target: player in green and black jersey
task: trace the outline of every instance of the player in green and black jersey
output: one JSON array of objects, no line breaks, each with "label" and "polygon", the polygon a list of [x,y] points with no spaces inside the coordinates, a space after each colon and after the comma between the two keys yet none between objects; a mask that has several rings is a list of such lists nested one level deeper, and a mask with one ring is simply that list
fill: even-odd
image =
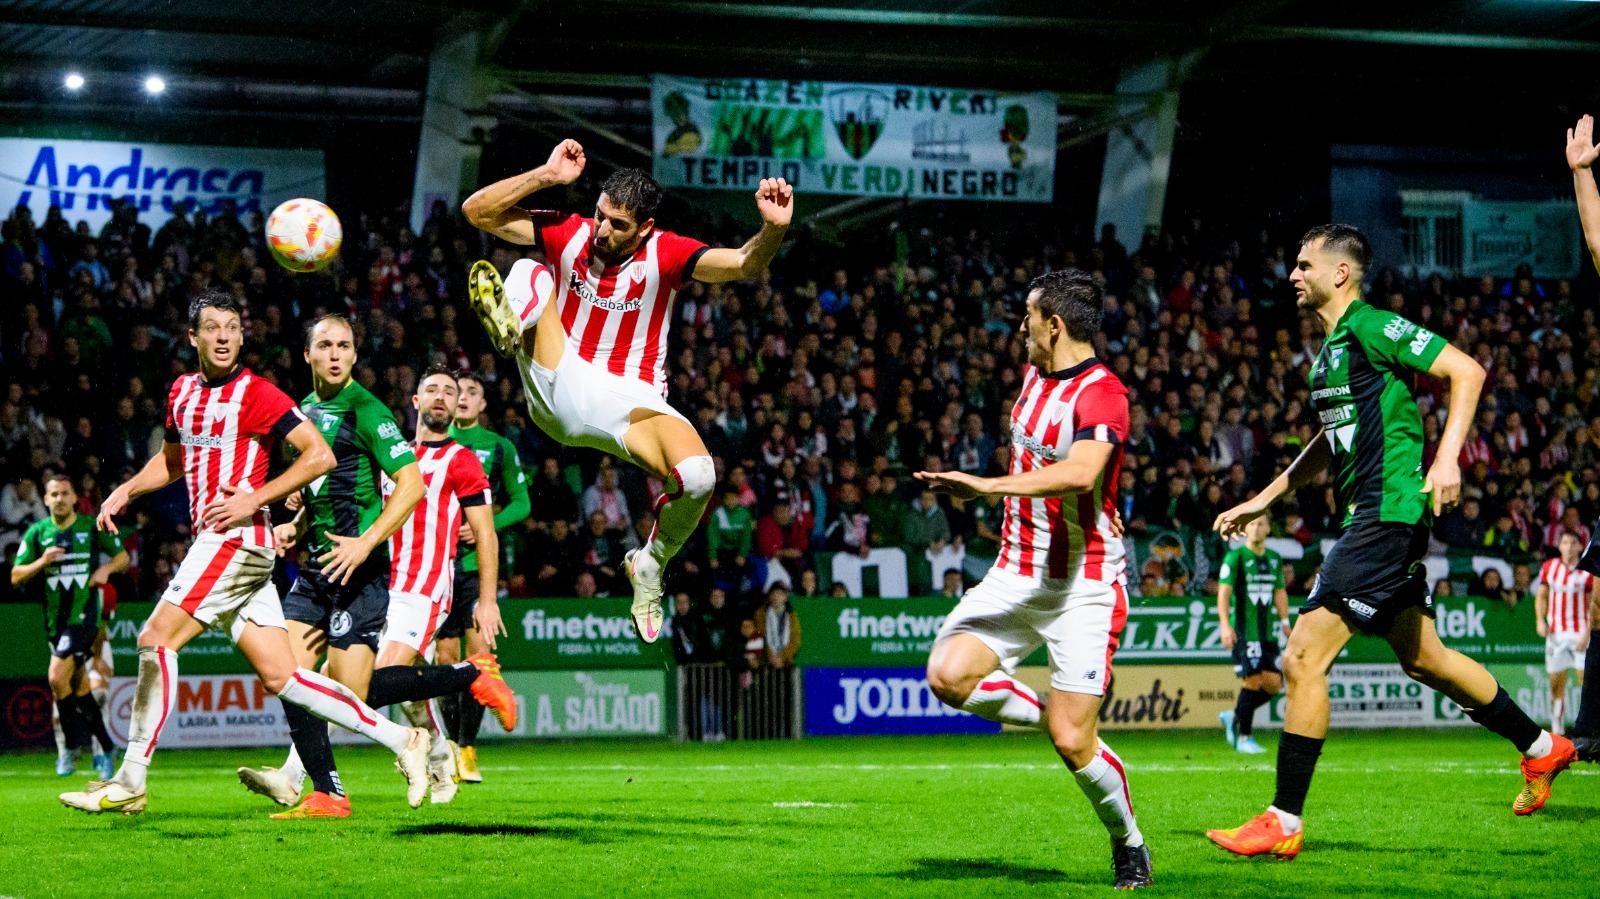
[{"label": "player in green and black jersey", "polygon": [[[497,533],[528,519],[531,509],[527,480],[517,450],[509,440],[479,423],[486,406],[485,385],[478,375],[469,372],[458,375],[458,402],[448,436],[473,452],[481,462],[491,485],[495,507],[494,524]],[[436,639],[436,662],[449,665],[462,657],[461,640],[466,637],[468,656],[488,651],[473,625],[477,596],[478,560],[470,528],[463,524],[460,534],[463,545],[457,564],[454,604]],[[475,743],[485,711],[467,691],[441,699],[441,711],[458,759],[459,775],[464,782],[479,783],[482,778],[476,759]],[[499,571],[510,570],[503,557]],[[501,547],[506,547],[511,541],[501,541]]]},{"label": "player in green and black jersey", "polygon": [[[1219,515],[1214,526],[1225,538],[1235,536],[1280,498],[1307,485],[1325,469],[1331,474],[1344,515],[1343,532],[1329,552],[1289,640],[1283,667],[1288,683],[1284,732],[1278,750],[1276,798],[1269,810],[1239,828],[1208,832],[1213,841],[1237,854],[1291,857],[1299,853],[1303,836],[1300,815],[1329,723],[1328,670],[1343,647],[1359,632],[1385,638],[1407,674],[1459,704],[1468,717],[1510,741],[1523,755],[1524,788],[1512,806],[1517,815],[1542,809],[1553,779],[1575,758],[1571,742],[1541,730],[1482,665],[1440,643],[1432,618],[1431,598],[1422,564],[1431,518],[1460,500],[1459,454],[1486,376],[1477,362],[1435,334],[1394,313],[1380,310],[1360,300],[1362,278],[1370,258],[1370,245],[1360,230],[1340,224],[1312,228],[1303,238],[1291,280],[1300,308],[1317,316],[1327,337],[1311,369],[1311,401],[1323,428],[1287,469],[1256,497]],[[1432,464],[1424,475],[1421,417],[1411,391],[1416,371],[1448,381],[1448,413]]]},{"label": "player in green and black jersey", "polygon": [[32,524],[23,536],[11,574],[12,586],[26,585],[43,603],[45,629],[51,652],[48,676],[67,746],[58,756],[57,775],[68,776],[75,772],[75,750],[88,742],[91,735],[100,742],[101,752],[94,755],[94,764],[102,780],[112,777],[114,749],[98,703],[90,691],[87,675],[101,627],[100,591],[111,576],[128,568],[129,557],[115,531],[97,531],[93,518],[78,516],[74,510],[78,499],[72,480],[59,474],[46,479],[44,501],[50,516]]},{"label": "player in green and black jersey", "polygon": [[1244,525],[1245,542],[1227,553],[1219,571],[1217,604],[1220,640],[1233,654],[1235,673],[1242,680],[1235,709],[1220,713],[1227,740],[1238,752],[1260,755],[1266,751],[1253,738],[1253,720],[1256,712],[1280,690],[1279,639],[1288,634],[1288,603],[1282,557],[1265,544],[1270,531],[1269,519],[1264,515]]}]

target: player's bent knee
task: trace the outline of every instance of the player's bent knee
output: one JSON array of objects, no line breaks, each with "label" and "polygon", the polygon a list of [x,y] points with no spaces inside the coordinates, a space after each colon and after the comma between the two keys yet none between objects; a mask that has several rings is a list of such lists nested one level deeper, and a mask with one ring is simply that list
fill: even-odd
[{"label": "player's bent knee", "polygon": [[1437,681],[1443,672],[1444,658],[1435,654],[1422,654],[1412,658],[1401,660],[1401,666],[1403,671],[1409,678],[1425,684]]},{"label": "player's bent knee", "polygon": [[930,665],[927,670],[927,680],[931,690],[943,703],[954,708],[960,708],[970,696],[978,680],[952,666]]},{"label": "player's bent knee", "polygon": [[716,479],[714,462],[709,455],[695,455],[682,460],[673,467],[684,494],[697,499],[709,498],[715,487]]},{"label": "player's bent knee", "polygon": [[1059,756],[1074,770],[1080,769],[1092,761],[1098,745],[1098,736],[1093,727],[1088,728],[1068,728],[1052,731],[1052,741]]}]

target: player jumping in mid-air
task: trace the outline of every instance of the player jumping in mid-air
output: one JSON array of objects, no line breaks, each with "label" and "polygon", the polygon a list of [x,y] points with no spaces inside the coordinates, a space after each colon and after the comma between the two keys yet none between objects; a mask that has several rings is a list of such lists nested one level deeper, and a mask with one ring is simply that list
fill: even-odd
[{"label": "player jumping in mid-air", "polygon": [[[1252,520],[1244,529],[1245,542],[1227,553],[1219,570],[1217,604],[1220,640],[1233,654],[1235,674],[1242,680],[1235,708],[1220,714],[1226,738],[1237,751],[1246,754],[1261,754],[1267,751],[1252,738],[1255,711],[1270,702],[1281,686],[1279,662],[1280,639],[1286,639],[1289,631],[1289,608],[1281,555],[1265,546],[1271,527],[1266,516]],[[1276,610],[1276,616],[1269,616],[1269,610]]]},{"label": "player jumping in mid-air", "polygon": [[[344,317],[330,314],[307,329],[305,357],[312,370],[313,389],[302,405],[337,460],[334,470],[306,487],[295,520],[275,528],[279,554],[303,540],[311,552],[283,606],[298,664],[311,669],[326,649],[329,674],[375,708],[418,697],[411,692],[421,685],[448,691],[472,685],[480,672],[472,665],[421,670],[415,675],[374,671],[387,625],[396,609],[391,594],[390,536],[403,531],[426,497],[425,481],[416,456],[387,407],[353,378],[356,350],[353,329]],[[294,747],[282,768],[239,768],[238,777],[248,788],[294,808],[274,818],[347,817],[350,803],[335,769],[326,727],[314,718],[286,709]],[[302,783],[309,774],[314,790],[301,801]],[[392,488],[385,501],[384,482]]]},{"label": "player jumping in mid-air", "polygon": [[[1481,664],[1441,644],[1432,619],[1432,599],[1422,563],[1428,544],[1430,517],[1455,504],[1460,496],[1459,452],[1474,414],[1486,373],[1471,358],[1438,335],[1360,300],[1362,280],[1371,253],[1363,233],[1344,224],[1313,227],[1303,238],[1291,280],[1301,308],[1316,314],[1328,334],[1311,370],[1311,400],[1323,427],[1295,461],[1256,497],[1218,515],[1214,528],[1225,538],[1234,537],[1275,502],[1329,469],[1344,513],[1344,531],[1328,553],[1288,642],[1283,665],[1288,684],[1284,731],[1278,747],[1276,795],[1269,809],[1238,828],[1208,831],[1211,840],[1235,854],[1293,858],[1301,850],[1304,832],[1300,816],[1329,723],[1328,672],[1340,651],[1357,632],[1385,638],[1407,675],[1455,700],[1469,718],[1510,741],[1521,754],[1525,785],[1512,805],[1516,815],[1531,814],[1544,806],[1554,780],[1575,758],[1571,742],[1540,729]],[[1448,417],[1432,464],[1424,476],[1421,418],[1412,394],[1412,372],[1426,372],[1449,381]]]},{"label": "player jumping in mid-air", "polygon": [[1582,546],[1577,534],[1564,530],[1558,540],[1559,557],[1545,561],[1538,574],[1535,601],[1538,634],[1546,640],[1545,656],[1551,699],[1551,732],[1563,734],[1567,673],[1572,671],[1580,688],[1584,685],[1585,655],[1596,615],[1600,608],[1600,580],[1577,567]]},{"label": "player jumping in mid-air", "polygon": [[715,484],[714,462],[688,419],[665,401],[667,343],[676,292],[691,280],[714,283],[757,277],[775,256],[793,216],[793,191],[783,179],[763,179],[754,196],[763,224],[759,232],[740,248],[714,248],[656,227],[655,216],[661,189],[645,172],[623,168],[605,179],[592,216],[531,213],[515,204],[538,190],[574,182],[586,168],[582,145],[565,139],[552,152],[546,164],[479,190],[464,203],[463,212],[474,226],[516,244],[540,245],[550,261],[549,267],[524,259],[513,265],[504,282],[488,262],[475,263],[469,277],[469,298],[500,354],[516,359],[531,417],[550,436],[563,444],[601,449],[664,480],[666,488],[657,504],[657,525],[644,547],[628,552],[624,567],[633,587],[632,622],[642,641],[656,642],[663,626],[662,570],[697,527]]},{"label": "player jumping in mid-air", "polygon": [[[334,470],[334,455],[311,422],[281,390],[242,367],[239,357],[243,335],[240,305],[229,293],[207,292],[192,300],[189,311],[189,339],[198,351],[201,371],[176,378],[169,395],[163,448],[133,478],[114,489],[101,506],[97,526],[108,531],[134,498],[185,478],[195,541],[138,637],[138,673],[127,750],[115,777],[60,796],[65,805],[92,813],[139,813],[147,807],[146,777],[158,738],[178,705],[178,651],[210,626],[227,632],[268,689],[283,701],[376,741],[396,752],[398,768],[408,781],[408,801],[415,808],[426,794],[428,737],[424,730],[403,727],[374,712],[344,686],[297,664],[273,581],[274,533],[267,507]],[[269,456],[280,440],[292,446],[299,456],[279,476],[268,479]]]},{"label": "player jumping in mid-air", "polygon": [[68,776],[75,772],[77,750],[93,737],[100,742],[101,751],[93,755],[93,764],[101,780],[111,779],[115,747],[107,730],[98,700],[91,694],[88,674],[101,632],[100,589],[112,575],[127,569],[130,559],[115,531],[97,531],[92,520],[76,514],[77,493],[70,478],[56,473],[46,479],[43,499],[49,515],[31,525],[22,537],[11,573],[13,587],[28,585],[42,599],[46,633],[50,647],[48,681],[62,727],[64,747],[58,755],[57,775]]},{"label": "player jumping in mid-air", "polygon": [[[1126,387],[1094,356],[1093,342],[1102,325],[1102,290],[1086,272],[1068,268],[1035,278],[1029,287],[1024,324],[1029,364],[1010,422],[1013,448],[1008,476],[982,479],[959,472],[918,472],[916,478],[961,499],[992,495],[1006,496],[999,557],[987,577],[965,594],[941,628],[927,664],[928,684],[945,704],[1003,723],[1047,729],[1059,753],[1110,834],[1115,887],[1123,890],[1151,885],[1149,852],[1135,818],[1123,762],[1097,735],[1098,714],[1111,674],[1111,660],[1127,617],[1124,546],[1114,530],[1116,491],[1129,418]],[[1052,690],[1047,703],[1011,675],[1016,665],[1042,643],[1048,648]]]},{"label": "player jumping in mid-air", "polygon": [[[495,507],[493,523],[496,532],[509,528],[528,518],[531,512],[527,480],[517,451],[511,441],[479,423],[486,406],[485,385],[480,376],[471,372],[457,374],[459,397],[448,436],[472,451],[481,463],[491,486]],[[462,554],[457,561],[454,595],[448,617],[438,628],[435,660],[443,665],[460,660],[464,638],[468,656],[487,652],[490,647],[473,624],[480,577],[478,548],[471,528],[465,524],[461,529]],[[477,757],[476,743],[485,708],[467,691],[441,698],[438,704],[457,762],[459,780],[477,784],[483,780]]]}]

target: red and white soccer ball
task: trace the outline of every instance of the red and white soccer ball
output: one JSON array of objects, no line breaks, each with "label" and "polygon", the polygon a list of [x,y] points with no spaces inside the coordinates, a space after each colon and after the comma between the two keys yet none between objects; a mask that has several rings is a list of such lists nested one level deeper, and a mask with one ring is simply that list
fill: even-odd
[{"label": "red and white soccer ball", "polygon": [[314,199],[298,198],[284,202],[272,211],[266,223],[267,240],[272,255],[284,267],[295,272],[315,272],[325,267],[337,256],[342,240],[342,226],[337,216],[327,205]]}]

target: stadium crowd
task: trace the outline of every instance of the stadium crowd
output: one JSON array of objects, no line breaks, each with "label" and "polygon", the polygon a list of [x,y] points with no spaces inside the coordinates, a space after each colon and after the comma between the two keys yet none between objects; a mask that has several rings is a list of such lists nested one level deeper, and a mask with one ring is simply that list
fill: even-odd
[{"label": "stadium crowd", "polygon": [[[1129,251],[1108,228],[1096,239],[1040,223],[997,240],[940,216],[842,245],[799,227],[769,273],[755,282],[685,288],[674,311],[669,400],[696,423],[717,461],[721,486],[703,527],[670,570],[669,591],[755,608],[778,581],[802,595],[828,592],[818,554],[905,550],[912,593],[956,593],[993,559],[1001,517],[997,504],[954,502],[920,491],[908,473],[925,468],[999,473],[1008,466],[1008,418],[1024,358],[1017,330],[1029,278],[1047,268],[1078,265],[1102,278],[1107,290],[1102,355],[1130,389],[1131,429],[1119,491],[1131,541],[1156,529],[1176,531],[1203,556],[1214,515],[1272,478],[1316,432],[1305,376],[1321,340],[1311,319],[1298,316],[1287,280],[1299,233],[1231,235],[1189,220]],[[203,288],[229,289],[247,302],[246,365],[300,397],[310,388],[302,353],[302,326],[324,312],[346,312],[358,323],[359,377],[410,429],[415,414],[408,401],[418,374],[433,360],[481,373],[491,388],[487,423],[518,446],[531,488],[533,516],[504,536],[508,595],[626,595],[621,555],[649,535],[656,483],[600,454],[558,447],[527,420],[516,375],[493,355],[465,302],[465,269],[482,255],[506,270],[516,249],[489,241],[440,204],[414,234],[401,214],[346,214],[342,259],[323,275],[290,275],[269,259],[259,210],[143,214],[122,204],[98,233],[53,207],[41,222],[19,207],[0,225],[0,385],[0,548],[10,556],[23,529],[42,515],[41,476],[56,469],[72,475],[86,513],[160,445],[166,385],[195,362],[184,333],[187,297]],[[1408,280],[1387,269],[1372,275],[1367,297],[1451,338],[1489,370],[1489,381],[1462,459],[1467,502],[1435,524],[1438,547],[1521,560],[1547,553],[1565,528],[1585,536],[1600,510],[1600,330],[1592,304],[1580,308],[1570,283],[1533,277]],[[146,599],[163,589],[188,539],[182,482],[139,506],[125,533],[134,564],[119,590]],[[1273,530],[1307,545],[1339,528],[1330,484],[1302,489]],[[1204,592],[1151,563],[1130,576],[1135,593]],[[1444,406],[1438,384],[1423,383],[1421,401],[1428,440],[1436,442]],[[676,231],[738,244],[736,223],[673,221]],[[1475,591],[1526,595],[1527,583],[1472,585]],[[965,558],[935,580],[929,557]],[[727,652],[747,651],[733,626]]]}]

